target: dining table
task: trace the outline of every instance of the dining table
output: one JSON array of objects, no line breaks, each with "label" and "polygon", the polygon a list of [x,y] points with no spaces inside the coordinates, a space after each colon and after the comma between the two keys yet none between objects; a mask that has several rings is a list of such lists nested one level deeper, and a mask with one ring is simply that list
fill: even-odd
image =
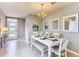
[{"label": "dining table", "polygon": [[59,44],[59,39],[59,38],[51,38],[54,39],[58,39],[57,41],[52,40],[49,38],[44,39],[41,37],[39,37],[31,36],[31,48],[32,46],[33,40],[35,40],[41,43],[42,44],[46,45],[48,48],[48,57],[51,57],[51,47]]}]

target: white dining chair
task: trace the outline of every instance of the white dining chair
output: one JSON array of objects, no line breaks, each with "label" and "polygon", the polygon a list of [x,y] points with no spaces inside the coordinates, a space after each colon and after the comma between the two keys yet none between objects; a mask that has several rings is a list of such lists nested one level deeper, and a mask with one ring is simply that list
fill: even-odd
[{"label": "white dining chair", "polygon": [[66,48],[67,50],[68,40],[61,39],[59,45],[58,46],[54,46],[51,48],[51,52],[56,53],[54,54],[58,55],[58,57],[64,56],[67,57]]},{"label": "white dining chair", "polygon": [[39,34],[39,32],[37,31],[33,31],[32,36],[38,36]]},{"label": "white dining chair", "polygon": [[53,33],[54,38],[59,38],[59,33]]}]

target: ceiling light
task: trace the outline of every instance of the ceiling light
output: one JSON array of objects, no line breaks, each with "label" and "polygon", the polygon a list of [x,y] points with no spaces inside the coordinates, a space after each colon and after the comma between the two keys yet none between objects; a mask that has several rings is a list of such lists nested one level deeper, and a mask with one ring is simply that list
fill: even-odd
[{"label": "ceiling light", "polygon": [[44,4],[41,4],[42,11],[36,15],[39,16],[41,18],[43,18],[47,16],[48,14],[44,12]]}]

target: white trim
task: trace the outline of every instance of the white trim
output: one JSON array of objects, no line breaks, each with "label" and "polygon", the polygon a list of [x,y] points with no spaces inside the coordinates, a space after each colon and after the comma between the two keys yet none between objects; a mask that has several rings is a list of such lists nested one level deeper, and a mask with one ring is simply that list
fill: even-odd
[{"label": "white trim", "polygon": [[[68,32],[78,32],[78,13],[75,14],[63,17],[63,31]],[[77,26],[75,31],[64,30],[65,26],[64,28],[64,22],[65,18],[72,17],[75,16],[76,18],[76,20]]]},{"label": "white trim", "polygon": [[75,52],[75,51],[68,49],[66,50],[71,53],[77,55],[75,56],[79,56],[79,53]]},{"label": "white trim", "polygon": [[[51,31],[59,31],[59,18],[54,18],[56,19],[52,19],[51,22]],[[58,20],[58,29],[53,30],[55,29],[52,29],[53,25],[52,27],[52,21],[56,21],[54,20]]]}]

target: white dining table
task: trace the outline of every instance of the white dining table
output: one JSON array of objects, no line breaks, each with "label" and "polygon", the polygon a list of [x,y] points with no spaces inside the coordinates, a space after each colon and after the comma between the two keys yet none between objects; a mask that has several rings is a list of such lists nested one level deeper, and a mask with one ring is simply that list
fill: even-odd
[{"label": "white dining table", "polygon": [[[31,36],[31,46],[32,48],[32,44],[33,40],[36,40],[45,45],[48,47],[48,57],[51,57],[51,47],[59,44],[59,41],[51,41],[50,39],[46,39],[44,40],[40,38],[42,37],[39,37]],[[57,39],[58,39],[58,38],[57,37]]]}]

